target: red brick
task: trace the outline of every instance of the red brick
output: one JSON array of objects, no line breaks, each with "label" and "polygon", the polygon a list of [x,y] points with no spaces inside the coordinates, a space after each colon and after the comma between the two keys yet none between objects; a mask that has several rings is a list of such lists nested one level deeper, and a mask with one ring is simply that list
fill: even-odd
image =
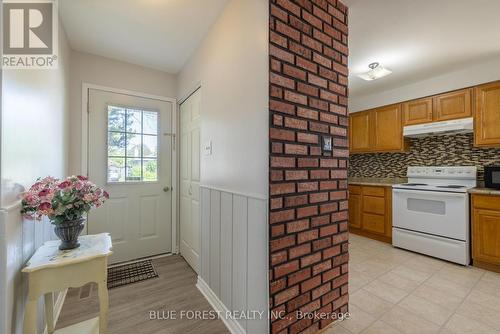
[{"label": "red brick", "polygon": [[288,275],[288,286],[292,286],[303,281],[307,279],[311,276],[311,269],[309,268],[305,268]]},{"label": "red brick", "polygon": [[[328,107],[328,102],[313,98],[310,98],[309,105],[311,107],[316,109],[320,109],[326,111],[328,110],[329,106]],[[329,130],[327,124],[321,124],[324,126]],[[326,132],[328,132],[327,130]]]},{"label": "red brick", "polygon": [[287,210],[275,212],[271,212],[270,215],[270,222],[271,224],[288,221],[293,220],[295,215],[295,210],[291,209]]},{"label": "red brick", "polygon": [[285,176],[286,180],[301,180],[308,179],[308,171],[306,170],[289,170],[285,171]]},{"label": "red brick", "polygon": [[283,74],[287,75],[296,79],[302,80],[306,80],[306,73],[305,71],[293,66],[286,64],[284,64],[283,67]]},{"label": "red brick", "polygon": [[[321,250],[330,246],[331,246],[331,238],[324,238],[322,239],[313,241],[313,251],[316,251]],[[325,256],[324,258],[326,258]]]},{"label": "red brick", "polygon": [[330,171],[328,170],[314,170],[310,172],[310,175],[311,179],[328,179],[330,176]]},{"label": "red brick", "polygon": [[318,112],[314,110],[301,107],[298,107],[297,112],[297,116],[315,120],[319,119],[318,118]]},{"label": "red brick", "polygon": [[299,168],[308,167],[318,167],[319,163],[318,159],[310,158],[299,158],[298,161],[298,166]]},{"label": "red brick", "polygon": [[310,326],[311,326],[312,320],[307,317],[301,319],[292,325],[291,325],[289,330],[289,334],[294,334],[303,333],[304,329],[305,329]]},{"label": "red brick", "polygon": [[270,76],[270,82],[277,85],[285,87],[290,89],[294,89],[295,87],[295,81],[293,80],[274,73],[271,73]]},{"label": "red brick", "polygon": [[295,158],[289,157],[271,157],[271,167],[276,168],[288,168],[295,167]]},{"label": "red brick", "polygon": [[337,103],[338,101],[338,95],[329,91],[323,90],[321,90],[320,93],[320,98],[326,100],[331,101],[329,102]]},{"label": "red brick", "polygon": [[330,200],[339,200],[346,199],[347,197],[347,193],[344,191],[333,191],[335,192],[330,192]]},{"label": "red brick", "polygon": [[271,61],[271,70],[275,72],[281,72],[281,62],[277,60],[273,59]]},{"label": "red brick", "polygon": [[295,106],[291,104],[280,101],[272,100],[270,102],[270,110],[274,111],[293,115],[295,112]]},{"label": "red brick", "polygon": [[319,96],[319,89],[316,87],[303,83],[299,82],[298,84],[297,82],[297,90],[301,93],[312,96],[317,97]]},{"label": "red brick", "polygon": [[297,16],[300,17],[301,10],[300,7],[289,0],[277,0],[276,3],[283,8]]},{"label": "red brick", "polygon": [[314,73],[317,73],[317,70],[318,66],[314,63],[304,58],[297,56],[296,63],[297,66],[307,70]]},{"label": "red brick", "polygon": [[332,38],[319,30],[315,28],[313,30],[313,37],[318,40],[324,44],[329,45],[327,46],[332,46]]},{"label": "red brick", "polygon": [[279,209],[283,207],[283,202],[282,198],[274,198],[270,200],[271,210]]},{"label": "red brick", "polygon": [[345,170],[332,170],[331,173],[331,178],[337,179],[346,179],[347,177],[347,171]]},{"label": "red brick", "polygon": [[337,181],[321,181],[320,184],[320,189],[323,190],[328,190],[337,189]]},{"label": "red brick", "polygon": [[325,122],[333,124],[337,124],[338,122],[338,116],[333,114],[322,112],[320,114],[320,120]]},{"label": "red brick", "polygon": [[312,265],[313,264],[321,261],[321,252],[319,252],[306,256],[302,257],[300,260],[300,266],[301,268]]},{"label": "red brick", "polygon": [[348,239],[348,234],[344,232],[344,233],[339,234],[332,236],[332,243],[335,244],[336,244],[347,241]]},{"label": "red brick", "polygon": [[273,139],[290,141],[294,141],[295,139],[295,133],[294,131],[279,129],[275,128],[271,128],[270,131],[270,138]]},{"label": "red brick", "polygon": [[328,81],[318,76],[311,74],[309,74],[308,77],[308,82],[311,84],[319,86],[325,88],[328,86]]},{"label": "red brick", "polygon": [[320,167],[325,168],[334,168],[338,167],[338,160],[336,159],[321,159],[320,163]]},{"label": "red brick", "polygon": [[307,207],[297,208],[297,218],[303,218],[312,216],[317,215],[318,210],[317,206],[311,206]]},{"label": "red brick", "polygon": [[288,262],[284,264],[279,265],[274,268],[275,275],[276,279],[282,277],[299,269],[299,262],[297,259],[296,261]]},{"label": "red brick", "polygon": [[321,285],[321,276],[316,276],[302,283],[301,284],[301,292],[303,293],[311,290]]},{"label": "red brick", "polygon": [[273,142],[272,145],[272,153],[280,154],[283,153],[283,144],[278,142]]},{"label": "red brick", "polygon": [[285,200],[285,207],[289,208],[290,207],[295,207],[307,204],[308,200],[308,199],[307,195],[302,195],[298,196],[294,196],[286,197]]},{"label": "red brick", "polygon": [[339,40],[341,40],[342,36],[341,38],[342,34],[341,31],[338,30],[330,26],[326,25],[325,25],[323,29],[324,32],[333,38]]},{"label": "red brick", "polygon": [[284,127],[302,130],[307,130],[308,125],[307,122],[307,121],[299,119],[289,117],[285,117]]},{"label": "red brick", "polygon": [[299,290],[298,286],[294,286],[284,291],[279,293],[274,296],[275,304],[277,306],[295,297],[299,294]]},{"label": "red brick", "polygon": [[311,59],[312,57],[312,51],[300,44],[290,40],[288,49],[292,52],[307,59]]},{"label": "red brick", "polygon": [[296,221],[287,223],[287,233],[294,233],[309,229],[309,220],[305,219],[302,220]]},{"label": "red brick", "polygon": [[285,154],[302,155],[306,155],[308,154],[308,150],[307,146],[303,145],[289,144],[285,144]]},{"label": "red brick", "polygon": [[280,252],[271,254],[271,263],[273,266],[284,262],[287,261],[287,253],[286,251],[282,251]]},{"label": "red brick", "polygon": [[317,217],[316,217],[311,220],[311,225],[312,227],[316,227],[328,224],[331,222],[330,217],[330,215],[325,215]]},{"label": "red brick", "polygon": [[329,59],[317,53],[314,53],[313,56],[313,61],[318,64],[325,67],[330,68],[332,67],[332,61]]},{"label": "red brick", "polygon": [[270,292],[273,294],[282,290],[287,287],[286,283],[286,279],[282,278],[284,279],[277,280],[270,283]]},{"label": "red brick", "polygon": [[302,182],[304,183],[299,183],[297,189],[298,192],[305,192],[314,191],[318,190],[318,182]]},{"label": "red brick", "polygon": [[298,244],[301,244],[305,242],[314,240],[318,238],[318,233],[320,232],[316,229],[308,231],[299,233],[297,236],[298,240]]},{"label": "red brick", "polygon": [[298,41],[300,41],[300,31],[280,21],[276,21],[276,31],[277,31],[289,37]]},{"label": "red brick", "polygon": [[289,249],[289,255],[290,259],[294,259],[303,255],[308,254],[311,252],[311,244],[309,243],[305,244],[303,244],[299,246]]},{"label": "red brick", "polygon": [[273,195],[285,194],[290,193],[294,193],[295,191],[295,184],[293,183],[282,183],[280,184],[271,184],[270,187],[270,194]]},{"label": "red brick", "polygon": [[295,245],[295,236],[293,235],[289,235],[284,237],[270,241],[270,251],[272,252],[286,248]]},{"label": "red brick", "polygon": [[328,281],[327,283],[320,286],[312,291],[312,299],[316,299],[320,297],[326,293],[330,291],[331,285],[330,281],[329,283]]},{"label": "red brick", "polygon": [[310,302],[310,296],[307,294],[303,294],[287,302],[287,310],[290,312],[295,310],[304,305],[305,305]]},{"label": "red brick", "polygon": [[334,202],[335,203],[330,203],[321,205],[320,208],[320,212],[321,214],[333,212],[338,211],[338,203]]},{"label": "red brick", "polygon": [[339,222],[337,221],[347,220],[348,216],[348,213],[346,212],[336,212],[338,213],[333,213],[331,218],[333,222]]},{"label": "red brick", "polygon": [[316,6],[313,6],[313,13],[315,16],[320,18],[327,23],[330,24],[332,20],[331,15],[326,12],[322,9]]},{"label": "red brick", "polygon": [[329,198],[329,194],[327,193],[315,193],[309,195],[309,199],[310,203],[318,203],[328,201]]},{"label": "red brick", "polygon": [[283,21],[283,22],[287,22],[288,20],[288,14],[283,10],[279,8],[273,4],[271,4],[270,12],[271,16],[275,17]]},{"label": "red brick", "polygon": [[287,38],[280,35],[272,31],[270,33],[270,39],[271,43],[275,44],[284,48],[287,48],[288,42]]},{"label": "red brick", "polygon": [[317,144],[318,142],[318,136],[314,134],[304,133],[297,133],[297,141],[306,143]]},{"label": "red brick", "polygon": [[275,86],[271,86],[270,89],[270,97],[277,98],[281,99],[283,95],[283,89],[279,87]]},{"label": "red brick", "polygon": [[340,254],[340,246],[338,245],[331,247],[327,249],[323,250],[323,257],[326,258],[331,258]]},{"label": "red brick", "polygon": [[312,271],[313,275],[317,275],[331,269],[331,260],[329,259],[327,260],[322,262],[316,265],[314,265]]},{"label": "red brick", "polygon": [[303,11],[302,18],[307,22],[319,29],[321,29],[323,28],[323,24],[320,19],[306,11]]},{"label": "red brick", "polygon": [[290,16],[289,19],[289,24],[293,27],[302,32],[309,35],[312,33],[312,29],[311,25],[306,22],[305,21],[294,16]]},{"label": "red brick", "polygon": [[286,100],[295,103],[306,105],[307,103],[307,96],[293,92],[294,91],[285,91],[284,98]]},{"label": "red brick", "polygon": [[310,130],[312,131],[325,133],[329,133],[329,128],[327,124],[315,122],[310,122],[309,125]]},{"label": "red brick", "polygon": [[323,237],[335,234],[338,232],[338,227],[336,224],[332,224],[332,225],[325,226],[320,228],[320,237]]},{"label": "red brick", "polygon": [[271,170],[270,173],[270,177],[271,181],[282,181],[284,179],[283,176],[283,172],[278,170]]},{"label": "red brick", "polygon": [[269,51],[270,55],[287,62],[292,63],[294,62],[295,56],[291,53],[282,49],[279,48],[273,45],[270,45],[269,47]]}]

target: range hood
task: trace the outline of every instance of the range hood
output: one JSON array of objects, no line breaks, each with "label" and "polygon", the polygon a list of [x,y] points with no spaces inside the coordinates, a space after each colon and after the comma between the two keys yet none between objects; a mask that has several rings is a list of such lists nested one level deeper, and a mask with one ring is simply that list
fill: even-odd
[{"label": "range hood", "polygon": [[411,138],[418,138],[432,136],[448,135],[457,134],[469,133],[473,132],[473,117],[461,119],[429,123],[416,125],[406,126],[403,129],[403,136]]}]

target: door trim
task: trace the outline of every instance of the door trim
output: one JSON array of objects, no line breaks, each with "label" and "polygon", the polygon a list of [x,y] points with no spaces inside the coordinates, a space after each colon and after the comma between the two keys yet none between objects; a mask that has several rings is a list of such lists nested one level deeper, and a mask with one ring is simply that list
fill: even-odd
[{"label": "door trim", "polygon": [[174,185],[174,189],[172,192],[172,215],[171,219],[172,223],[171,238],[172,246],[171,253],[176,255],[179,251],[179,247],[177,242],[178,238],[177,220],[178,214],[177,206],[178,200],[178,156],[179,152],[178,147],[178,140],[176,140],[178,131],[178,107],[177,100],[171,97],[155,95],[142,92],[105,86],[82,82],[81,109],[82,124],[81,143],[81,164],[80,171],[81,175],[88,175],[88,136],[89,126],[88,122],[89,94],[90,89],[119,94],[128,95],[136,97],[155,100],[172,103],[172,132],[174,135],[174,143],[172,146],[172,185]]}]

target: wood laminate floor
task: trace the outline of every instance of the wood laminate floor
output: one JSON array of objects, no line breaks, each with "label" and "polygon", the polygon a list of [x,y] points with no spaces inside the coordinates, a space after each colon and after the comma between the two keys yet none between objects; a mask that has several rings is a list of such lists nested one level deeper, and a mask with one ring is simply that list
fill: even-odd
[{"label": "wood laminate floor", "polygon": [[[120,287],[109,290],[110,307],[109,312],[109,333],[132,334],[152,334],[156,333],[173,334],[194,334],[198,333],[215,334],[230,333],[221,320],[179,319],[182,311],[209,311],[213,309],[196,287],[196,274],[180,256],[171,256],[152,260],[160,277]],[[60,328],[98,316],[98,305],[97,288],[93,285],[89,285],[82,288],[69,290],[56,328]],[[159,311],[161,315],[167,315],[167,311],[177,311],[177,320],[150,320],[150,311]]]}]

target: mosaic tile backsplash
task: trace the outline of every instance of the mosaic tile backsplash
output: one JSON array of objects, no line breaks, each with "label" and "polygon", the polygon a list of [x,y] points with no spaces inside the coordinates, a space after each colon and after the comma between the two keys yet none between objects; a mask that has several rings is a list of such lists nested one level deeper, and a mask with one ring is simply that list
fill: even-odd
[{"label": "mosaic tile backsplash", "polygon": [[408,166],[478,166],[478,181],[484,181],[484,165],[495,163],[500,165],[500,148],[477,148],[473,146],[473,134],[462,134],[460,135],[429,137],[415,139],[411,139],[410,151],[405,153],[393,153],[355,154],[350,156],[349,177],[378,177],[382,178],[391,177],[405,177]]}]

